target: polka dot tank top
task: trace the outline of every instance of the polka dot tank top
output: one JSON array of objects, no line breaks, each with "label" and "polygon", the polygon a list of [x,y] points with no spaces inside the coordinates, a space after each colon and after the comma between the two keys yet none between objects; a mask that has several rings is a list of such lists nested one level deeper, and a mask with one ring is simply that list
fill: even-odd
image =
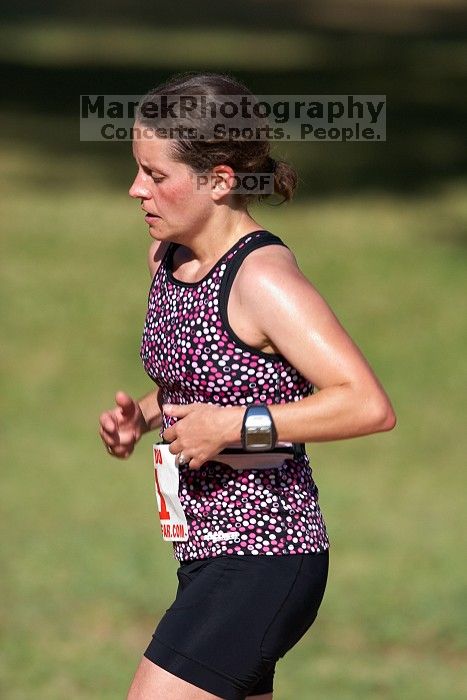
[{"label": "polka dot tank top", "polygon": [[[274,404],[300,400],[313,392],[313,385],[281,355],[264,352],[244,343],[230,327],[227,316],[228,297],[235,275],[244,259],[251,251],[266,245],[285,245],[280,238],[267,231],[261,230],[246,234],[233,245],[200,281],[187,283],[176,279],[172,272],[173,253],[177,244],[170,244],[151,284],[140,352],[145,370],[161,389],[162,403],[181,404],[199,402],[226,405]],[[330,547],[325,524],[318,502],[318,491],[306,452],[301,453],[286,458],[280,467],[269,469],[236,469],[220,462],[208,461],[198,470],[191,470],[185,465],[179,466],[179,497],[185,512],[189,529],[189,540],[173,543],[175,560],[186,561],[222,555],[278,555],[322,552]],[[178,418],[163,415],[160,436]]]}]

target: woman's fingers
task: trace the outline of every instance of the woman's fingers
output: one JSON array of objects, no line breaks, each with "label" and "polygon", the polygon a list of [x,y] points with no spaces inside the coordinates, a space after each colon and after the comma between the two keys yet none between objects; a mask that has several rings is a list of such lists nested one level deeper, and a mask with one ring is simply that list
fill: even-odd
[{"label": "woman's fingers", "polygon": [[115,397],[117,404],[120,408],[123,420],[126,421],[132,420],[134,417],[136,409],[135,401],[129,395],[122,391],[117,391]]},{"label": "woman's fingers", "polygon": [[[136,438],[134,429],[124,428],[120,426],[117,418],[113,412],[109,411],[102,414],[100,418],[100,428],[99,433],[105,445],[112,448],[112,452],[117,456],[123,456],[123,452],[127,452],[129,448],[133,448]],[[117,455],[116,447],[120,448]]]},{"label": "woman's fingers", "polygon": [[118,445],[113,447],[109,450],[109,454],[115,457],[122,459],[126,459],[131,455],[133,451],[134,445],[130,446]]},{"label": "woman's fingers", "polygon": [[[195,457],[191,455],[189,451],[182,448],[180,440],[176,439],[171,442],[169,446],[169,452],[177,457],[181,453],[186,461],[182,463],[187,465],[189,469],[199,470],[206,460]],[[179,461],[177,458],[177,464]]]},{"label": "woman's fingers", "polygon": [[100,424],[103,431],[109,435],[114,435],[118,433],[118,423],[116,417],[109,411],[108,411],[100,415]]},{"label": "woman's fingers", "polygon": [[99,432],[102,439],[106,445],[113,446],[119,443],[118,435],[118,425],[116,419],[111,412],[106,412],[100,415],[100,427]]},{"label": "woman's fingers", "polygon": [[181,442],[177,439],[172,441],[171,441],[169,445],[169,452],[175,455],[182,451]]},{"label": "woman's fingers", "polygon": [[129,457],[132,453],[135,445],[135,441],[133,440],[122,442],[117,442],[111,441],[101,436],[108,453],[112,456],[120,458],[125,458]]}]

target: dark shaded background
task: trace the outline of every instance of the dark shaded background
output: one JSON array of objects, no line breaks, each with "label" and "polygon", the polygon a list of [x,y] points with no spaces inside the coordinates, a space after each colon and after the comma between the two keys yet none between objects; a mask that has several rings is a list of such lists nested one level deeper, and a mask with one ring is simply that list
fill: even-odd
[{"label": "dark shaded background", "polygon": [[[304,150],[300,144],[288,144],[285,156],[299,166],[301,177],[299,197],[374,187],[416,193],[449,178],[465,175],[467,164],[465,130],[467,111],[467,50],[465,40],[467,7],[459,2],[328,2],[325,7],[315,2],[238,1],[231,5],[205,0],[196,3],[104,2],[41,3],[29,1],[3,9],[3,37],[14,43],[15,33],[32,26],[55,27],[64,25],[82,30],[111,26],[124,37],[143,29],[227,29],[238,34],[238,53],[244,52],[242,33],[274,31],[295,33],[310,44],[310,58],[293,67],[282,65],[271,42],[271,68],[263,58],[258,69],[250,41],[251,68],[236,67],[229,51],[224,58],[217,53],[215,63],[205,66],[194,54],[186,55],[186,69],[231,71],[255,92],[265,94],[387,94],[387,143],[312,143]],[[147,65],[128,65],[112,44],[106,60],[93,59],[84,49],[81,57],[61,63],[39,58],[25,48],[8,53],[5,42],[1,55],[3,86],[0,98],[7,138],[34,145],[48,155],[84,156],[119,188],[129,182],[128,144],[79,142],[78,94],[142,94],[175,71],[183,70],[183,41],[179,42],[180,61],[172,68],[151,61],[151,44],[147,49]],[[30,173],[35,185],[41,185],[41,175]]]}]

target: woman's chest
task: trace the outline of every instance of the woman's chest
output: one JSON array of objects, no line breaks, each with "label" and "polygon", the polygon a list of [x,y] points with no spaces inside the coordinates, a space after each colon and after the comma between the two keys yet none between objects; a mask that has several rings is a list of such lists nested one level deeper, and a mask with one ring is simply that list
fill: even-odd
[{"label": "woman's chest", "polygon": [[146,321],[146,330],[156,340],[158,335],[160,340],[184,341],[190,338],[199,344],[202,337],[205,342],[211,343],[220,340],[221,335],[234,341],[240,339],[242,344],[265,353],[278,353],[277,349],[269,340],[255,322],[242,301],[240,291],[235,278],[227,296],[223,293],[221,279],[212,284],[204,283],[197,287],[188,287],[178,286],[170,283],[163,285],[150,296]]}]

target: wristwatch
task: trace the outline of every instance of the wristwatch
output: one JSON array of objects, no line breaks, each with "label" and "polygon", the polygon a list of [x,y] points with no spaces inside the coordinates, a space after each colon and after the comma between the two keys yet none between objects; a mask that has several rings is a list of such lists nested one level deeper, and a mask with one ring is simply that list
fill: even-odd
[{"label": "wristwatch", "polygon": [[248,406],[244,414],[241,432],[242,447],[246,451],[265,451],[274,449],[277,439],[277,432],[270,412],[266,405],[262,404]]}]

